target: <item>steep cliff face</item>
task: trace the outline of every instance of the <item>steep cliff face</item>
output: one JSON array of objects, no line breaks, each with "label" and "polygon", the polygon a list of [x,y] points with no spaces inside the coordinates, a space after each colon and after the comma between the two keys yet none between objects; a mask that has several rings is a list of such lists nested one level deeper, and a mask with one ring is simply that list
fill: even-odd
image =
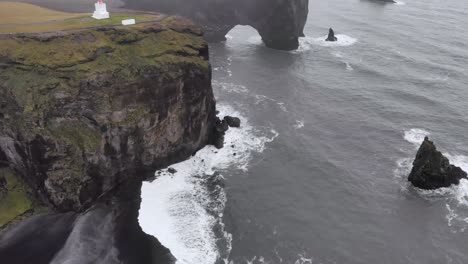
[{"label": "steep cliff face", "polygon": [[33,209],[35,204],[51,205],[60,211],[79,211],[88,207],[100,196],[126,179],[152,175],[156,169],[187,158],[209,142],[215,122],[215,102],[211,86],[211,71],[208,59],[208,48],[200,29],[184,19],[173,17],[166,17],[155,22],[146,22],[130,27],[105,27],[50,33],[19,35],[0,35],[0,208],[9,200],[8,211],[0,211],[0,226]]},{"label": "steep cliff face", "polygon": [[303,36],[303,30],[307,19],[309,0],[201,0],[197,1],[187,0],[123,0],[128,8],[159,11],[165,13],[177,14],[189,17],[202,26],[209,41],[220,41],[225,40],[225,36],[231,29],[237,25],[249,25],[257,29],[263,40],[267,46],[275,49],[288,50],[296,49],[299,45],[298,38]]}]

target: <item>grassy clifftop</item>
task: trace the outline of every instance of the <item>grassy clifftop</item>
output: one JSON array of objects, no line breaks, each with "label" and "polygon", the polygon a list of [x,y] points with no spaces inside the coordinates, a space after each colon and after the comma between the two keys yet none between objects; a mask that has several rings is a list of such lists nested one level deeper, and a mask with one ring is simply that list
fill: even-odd
[{"label": "grassy clifftop", "polygon": [[[88,208],[100,196],[128,178],[143,176],[145,172],[153,173],[156,169],[186,158],[209,142],[215,119],[215,102],[211,87],[211,71],[208,59],[208,47],[199,28],[183,18],[153,14],[130,14],[114,15],[113,19],[97,21],[87,16],[65,15],[51,11],[50,16],[60,19],[43,23],[1,26],[18,33],[0,35],[0,166],[0,210],[0,226],[23,215],[37,210],[36,204],[45,204],[59,211],[79,211]],[[127,17],[137,18],[137,24],[130,26],[119,25],[121,19]]]},{"label": "grassy clifftop", "polygon": [[[79,13],[69,13],[56,11],[25,3],[5,2],[0,2],[0,33],[25,33],[44,32],[62,30],[70,30],[101,26],[120,25],[122,20],[134,18],[140,23],[152,21],[158,21],[164,19],[166,16],[154,13],[112,13],[110,19],[98,20],[91,17],[91,13],[87,14]],[[94,7],[90,6],[90,10]]]}]

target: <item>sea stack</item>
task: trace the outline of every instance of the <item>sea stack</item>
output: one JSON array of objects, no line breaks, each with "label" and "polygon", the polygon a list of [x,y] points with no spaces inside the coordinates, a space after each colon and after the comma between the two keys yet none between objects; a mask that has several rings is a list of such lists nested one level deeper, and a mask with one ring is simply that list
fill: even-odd
[{"label": "sea stack", "polygon": [[415,159],[413,163],[413,168],[407,179],[416,187],[423,189],[435,189],[444,187],[448,187],[453,184],[459,184],[460,180],[467,177],[467,173],[460,168],[451,164],[447,158],[440,152],[436,148],[433,142],[426,137],[423,142],[418,151]]},{"label": "sea stack", "polygon": [[330,27],[328,36],[326,40],[327,41],[329,41],[334,42],[338,40],[335,36],[335,34],[332,28],[331,29]]}]

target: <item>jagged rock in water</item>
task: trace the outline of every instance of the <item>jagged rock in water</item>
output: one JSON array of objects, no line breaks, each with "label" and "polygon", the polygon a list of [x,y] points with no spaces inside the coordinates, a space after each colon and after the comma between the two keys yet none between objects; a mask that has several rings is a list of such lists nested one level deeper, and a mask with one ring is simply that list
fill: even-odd
[{"label": "jagged rock in water", "polygon": [[418,151],[415,159],[413,163],[413,168],[408,178],[409,181],[416,187],[423,189],[435,189],[443,187],[448,187],[453,184],[459,184],[460,180],[467,177],[467,173],[457,166],[451,165],[448,159],[440,152],[436,148],[433,142],[426,137],[423,142]]},{"label": "jagged rock in water", "polygon": [[238,118],[236,117],[226,116],[225,115],[224,120],[228,125],[229,127],[238,128],[239,128],[241,124],[241,120]]},{"label": "jagged rock in water", "polygon": [[331,29],[330,27],[328,36],[326,40],[327,41],[329,41],[334,42],[338,40],[336,36],[335,38],[335,34],[332,28]]},{"label": "jagged rock in water", "polygon": [[123,0],[128,8],[154,11],[185,16],[190,18],[202,26],[206,37],[210,41],[216,42],[226,40],[225,36],[229,31],[237,25],[250,25],[258,31],[267,47],[283,50],[290,50],[297,49],[299,45],[298,38],[304,36],[303,31],[308,15],[308,10],[309,0],[225,0],[141,0],[137,1],[131,0]]},{"label": "jagged rock in water", "polygon": [[224,147],[224,143],[225,133],[228,131],[229,127],[228,123],[224,120],[220,120],[218,117],[217,120],[215,124],[215,132],[214,132],[212,144],[217,148],[220,149]]},{"label": "jagged rock in water", "polygon": [[211,85],[211,70],[208,58],[208,46],[202,35],[202,30],[187,19],[155,15],[154,22],[142,23],[128,27],[102,27],[49,33],[0,35],[0,174],[2,189],[9,189],[0,201],[0,227],[33,210],[38,203],[60,211],[81,211],[90,207],[98,197],[130,178],[142,178],[153,175],[156,170],[185,159],[212,141],[216,119],[215,102]]}]

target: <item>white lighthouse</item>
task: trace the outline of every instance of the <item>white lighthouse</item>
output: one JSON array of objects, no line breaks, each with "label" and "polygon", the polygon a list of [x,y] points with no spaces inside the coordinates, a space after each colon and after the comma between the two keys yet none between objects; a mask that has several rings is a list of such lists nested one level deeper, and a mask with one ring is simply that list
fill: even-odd
[{"label": "white lighthouse", "polygon": [[96,19],[106,19],[110,18],[109,12],[107,12],[107,8],[105,2],[104,4],[103,0],[98,0],[97,4],[96,2],[95,5],[95,10],[92,17]]}]

